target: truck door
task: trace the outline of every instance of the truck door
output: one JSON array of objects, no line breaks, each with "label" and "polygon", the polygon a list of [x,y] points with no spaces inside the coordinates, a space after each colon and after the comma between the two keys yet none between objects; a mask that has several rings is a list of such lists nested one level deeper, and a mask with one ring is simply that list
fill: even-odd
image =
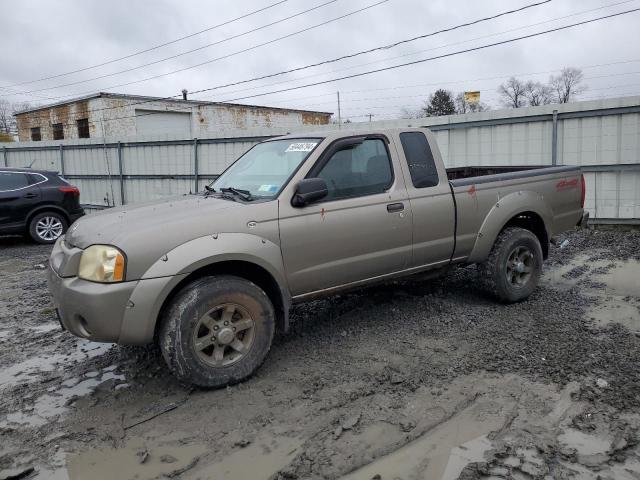
[{"label": "truck door", "polygon": [[435,266],[448,263],[453,252],[455,237],[455,207],[445,168],[435,143],[435,137],[430,132],[428,138],[424,131],[415,130],[398,133],[395,141],[399,141],[401,154],[404,158],[403,166],[413,217],[413,253],[411,263],[411,267],[428,266]]},{"label": "truck door", "polygon": [[289,198],[280,197],[280,229],[282,253],[289,286],[294,296],[343,285],[387,274],[407,268],[411,255],[411,214],[404,179],[397,164],[397,157],[390,154],[388,138],[380,135],[363,138],[359,144],[343,148],[329,146],[312,167],[306,178],[320,177],[326,181],[329,195],[317,203],[298,208],[292,206]]},{"label": "truck door", "polygon": [[29,181],[29,176],[23,172],[13,171],[0,171],[0,227],[7,229],[20,228],[25,225],[27,216],[33,207],[37,205],[41,198],[40,187]]}]

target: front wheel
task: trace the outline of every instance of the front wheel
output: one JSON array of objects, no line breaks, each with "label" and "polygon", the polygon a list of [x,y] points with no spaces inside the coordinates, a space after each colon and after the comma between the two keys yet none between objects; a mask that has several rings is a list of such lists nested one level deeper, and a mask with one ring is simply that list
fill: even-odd
[{"label": "front wheel", "polygon": [[542,250],[538,238],[531,231],[516,227],[509,227],[500,233],[487,259],[480,268],[483,281],[490,292],[503,302],[510,303],[520,301],[528,297],[536,289],[541,273],[543,258]]},{"label": "front wheel", "polygon": [[250,281],[237,277],[225,275],[203,278],[185,286],[176,296],[167,310],[161,324],[158,339],[163,356],[171,371],[181,380],[202,387],[220,387],[241,381],[251,375],[263,362],[270,348],[275,330],[275,316],[272,304],[264,291]]}]

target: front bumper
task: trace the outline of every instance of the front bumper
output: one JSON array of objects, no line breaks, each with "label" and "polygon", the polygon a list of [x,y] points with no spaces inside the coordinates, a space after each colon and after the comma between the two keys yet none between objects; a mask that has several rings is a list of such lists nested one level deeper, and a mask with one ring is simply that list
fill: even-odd
[{"label": "front bumper", "polygon": [[112,284],[102,284],[83,280],[77,277],[61,278],[50,265],[48,271],[48,284],[49,290],[53,297],[60,321],[65,329],[77,336],[95,341],[118,343],[121,335],[123,318],[130,298],[138,282],[127,282]]},{"label": "front bumper", "polygon": [[51,255],[47,273],[48,287],[53,298],[61,325],[74,335],[94,341],[140,345],[152,342],[159,313],[164,301],[172,290],[187,274],[116,283],[97,283],[78,278],[76,275],[82,249],[65,246],[63,236],[55,245]]}]

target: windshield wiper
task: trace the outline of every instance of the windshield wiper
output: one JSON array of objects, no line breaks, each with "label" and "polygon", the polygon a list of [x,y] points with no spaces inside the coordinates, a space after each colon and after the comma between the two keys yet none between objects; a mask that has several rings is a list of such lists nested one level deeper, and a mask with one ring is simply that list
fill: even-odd
[{"label": "windshield wiper", "polygon": [[228,192],[236,195],[246,201],[251,201],[253,198],[251,192],[247,190],[239,189],[232,187],[222,187],[224,188],[220,188],[221,192]]},{"label": "windshield wiper", "polygon": [[212,187],[208,186],[210,185],[205,185],[204,187],[205,189],[204,196],[207,196],[213,193],[216,193],[216,190]]}]

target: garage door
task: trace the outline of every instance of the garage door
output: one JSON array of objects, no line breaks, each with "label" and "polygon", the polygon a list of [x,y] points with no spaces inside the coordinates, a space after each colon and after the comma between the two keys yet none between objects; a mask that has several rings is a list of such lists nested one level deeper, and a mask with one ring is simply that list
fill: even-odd
[{"label": "garage door", "polygon": [[176,136],[186,138],[191,138],[191,114],[183,112],[161,112],[145,110],[136,110],[136,131],[138,135],[153,136],[165,135]]}]

